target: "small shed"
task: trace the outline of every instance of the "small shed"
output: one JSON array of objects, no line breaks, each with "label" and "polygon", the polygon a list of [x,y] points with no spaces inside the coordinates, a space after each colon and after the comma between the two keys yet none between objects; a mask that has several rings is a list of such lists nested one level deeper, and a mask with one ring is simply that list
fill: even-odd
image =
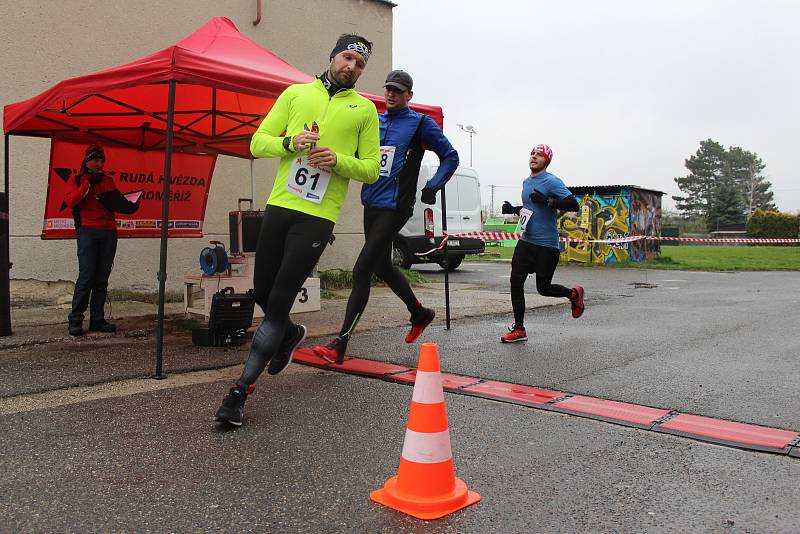
[{"label": "small shed", "polygon": [[[580,204],[580,211],[562,213],[558,220],[559,237],[585,240],[607,240],[631,236],[661,236],[661,198],[665,192],[629,185],[600,185],[596,186],[574,186],[569,188]],[[613,263],[619,261],[642,261],[655,258],[660,254],[660,242],[656,240],[638,240],[628,243],[561,242],[561,259],[589,263]]]}]

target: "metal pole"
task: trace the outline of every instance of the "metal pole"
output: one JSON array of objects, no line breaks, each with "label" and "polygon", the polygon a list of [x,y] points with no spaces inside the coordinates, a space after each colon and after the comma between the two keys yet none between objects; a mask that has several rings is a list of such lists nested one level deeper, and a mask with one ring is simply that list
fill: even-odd
[{"label": "metal pole", "polygon": [[[445,286],[445,296],[446,318],[446,330],[450,330],[450,313],[449,278],[449,261],[448,244],[446,241],[444,249],[444,256],[445,260],[444,264],[445,276],[444,274]],[[442,224],[443,234],[446,234],[447,230],[446,203],[446,197],[444,186],[441,190],[442,214]]]},{"label": "metal pole", "polygon": [[10,212],[9,189],[10,161],[9,148],[10,148],[9,135],[5,134],[4,143],[4,192],[0,208],[0,230],[0,270],[0,336],[8,336],[12,335],[10,305],[10,270],[11,266],[10,257]]},{"label": "metal pole", "polygon": [[256,181],[254,171],[254,158],[250,158],[250,167],[251,189],[251,209],[255,209],[252,207],[255,206],[255,197]]},{"label": "metal pole", "polygon": [[166,378],[162,371],[163,367],[163,342],[164,320],[165,288],[167,264],[168,225],[169,217],[169,197],[171,181],[171,162],[173,139],[174,113],[176,85],[175,80],[170,80],[169,85],[165,156],[163,182],[160,259],[158,276],[159,286],[157,340],[155,370],[153,378],[158,379]]},{"label": "metal pole", "polygon": [[470,167],[474,166],[473,165],[473,145],[472,140],[473,136],[473,132],[469,132],[470,146]]}]

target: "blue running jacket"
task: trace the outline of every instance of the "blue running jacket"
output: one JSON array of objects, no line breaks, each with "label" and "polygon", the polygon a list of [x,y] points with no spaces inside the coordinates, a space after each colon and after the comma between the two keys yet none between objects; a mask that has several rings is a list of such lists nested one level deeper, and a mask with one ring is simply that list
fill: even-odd
[{"label": "blue running jacket", "polygon": [[[458,153],[449,142],[439,127],[430,117],[407,107],[401,110],[387,111],[379,115],[380,137],[382,164],[379,178],[375,183],[363,185],[361,193],[362,204],[367,208],[392,209],[412,215],[418,189],[417,181],[425,148],[436,153],[440,160],[438,170],[425,186],[436,191],[443,187],[458,167],[459,161]],[[387,156],[386,147],[394,147],[394,157],[390,169],[385,165]]]}]

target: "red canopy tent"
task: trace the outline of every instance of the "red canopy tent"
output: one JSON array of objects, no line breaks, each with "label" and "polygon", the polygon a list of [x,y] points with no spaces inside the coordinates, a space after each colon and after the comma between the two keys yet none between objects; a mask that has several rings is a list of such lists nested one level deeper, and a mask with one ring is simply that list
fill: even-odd
[{"label": "red canopy tent", "polygon": [[[79,143],[99,141],[147,150],[165,150],[168,107],[169,81],[176,82],[174,109],[175,117],[173,151],[215,153],[250,158],[249,138],[279,94],[290,84],[309,82],[313,77],[297,69],[240,33],[228,18],[216,17],[187,37],[170,47],[135,61],[104,71],[62,81],[46,91],[30,99],[4,107],[4,130],[5,134],[55,138]],[[443,119],[441,107],[411,104],[413,109],[428,114],[442,127]],[[385,109],[383,97],[361,93],[376,104],[380,112]]]},{"label": "red canopy tent", "polygon": [[[98,142],[139,149],[165,151],[164,177],[170,176],[171,151],[221,154],[251,159],[249,148],[250,137],[281,92],[290,84],[309,82],[313,77],[297,69],[239,32],[231,21],[222,17],[215,17],[192,34],[166,49],[118,67],[63,81],[33,98],[4,107],[5,157],[5,192],[9,192],[9,135],[44,137],[80,143]],[[167,248],[170,180],[164,180],[159,278],[159,315],[155,377],[162,378],[163,319]],[[440,107],[413,104],[411,108],[429,115],[441,126],[444,117]],[[386,108],[382,97],[365,94],[381,111]]]}]

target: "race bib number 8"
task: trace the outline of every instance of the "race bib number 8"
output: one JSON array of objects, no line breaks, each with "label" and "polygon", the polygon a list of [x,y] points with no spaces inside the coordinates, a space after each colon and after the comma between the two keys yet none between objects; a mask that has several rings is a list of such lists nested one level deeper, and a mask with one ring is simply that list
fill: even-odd
[{"label": "race bib number 8", "polygon": [[319,204],[324,198],[332,173],[310,166],[306,157],[302,156],[294,159],[288,173],[286,189],[291,193],[303,199]]},{"label": "race bib number 8", "polygon": [[520,211],[519,225],[523,234],[525,232],[527,225],[533,213],[532,211],[525,208],[522,208]]},{"label": "race bib number 8", "polygon": [[389,176],[391,171],[395,154],[396,147],[392,146],[380,146],[380,176]]}]

